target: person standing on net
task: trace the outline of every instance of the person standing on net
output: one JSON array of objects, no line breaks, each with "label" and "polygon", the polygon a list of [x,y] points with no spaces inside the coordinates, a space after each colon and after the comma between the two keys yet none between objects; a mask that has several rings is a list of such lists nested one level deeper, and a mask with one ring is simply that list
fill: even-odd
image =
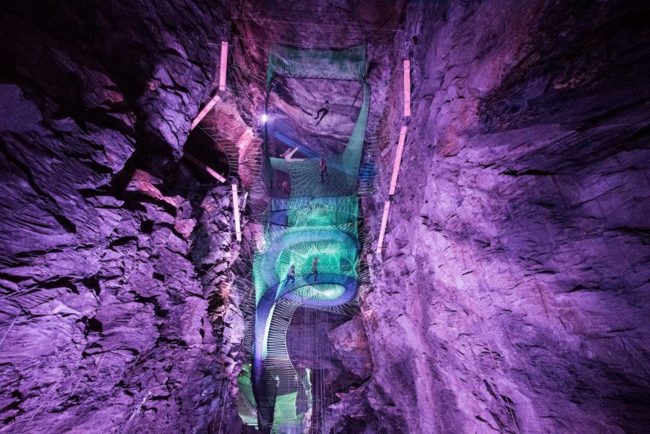
[{"label": "person standing on net", "polygon": [[308,277],[312,275],[314,276],[314,282],[316,282],[318,277],[318,257],[315,257],[312,262],[312,269],[310,274],[308,275],[307,276],[306,281]]},{"label": "person standing on net", "polygon": [[317,120],[316,125],[319,125],[322,120],[329,112],[331,108],[329,100],[326,100],[324,105],[318,110],[316,115],[315,118]]},{"label": "person standing on net", "polygon": [[325,182],[325,178],[328,174],[328,170],[326,158],[322,157],[320,159],[320,175],[321,183]]}]

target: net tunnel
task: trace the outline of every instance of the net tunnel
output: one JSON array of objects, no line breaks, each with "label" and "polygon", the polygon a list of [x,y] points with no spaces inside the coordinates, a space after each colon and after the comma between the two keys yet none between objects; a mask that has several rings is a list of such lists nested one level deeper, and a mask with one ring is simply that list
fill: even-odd
[{"label": "net tunnel", "polygon": [[[303,143],[283,129],[283,125],[270,122],[264,127],[264,136],[262,182],[270,199],[264,218],[264,246],[256,253],[253,267],[255,303],[251,364],[244,367],[240,379],[240,388],[247,397],[247,407],[254,407],[254,412],[249,412],[247,422],[257,426],[261,432],[299,432],[307,422],[314,399],[309,370],[296,369],[287,350],[286,335],[293,315],[298,308],[335,311],[343,309],[357,297],[360,241],[358,230],[359,207],[358,202],[359,174],[370,102],[370,87],[365,81],[366,55],[365,46],[336,50],[300,49],[275,45],[270,52],[267,73],[267,105],[276,80],[290,78],[357,82],[360,86],[360,107],[343,151],[327,153],[318,141]],[[278,155],[270,144],[272,139],[297,152],[302,158],[284,158]],[[256,414],[256,420],[251,420],[250,414]]]}]

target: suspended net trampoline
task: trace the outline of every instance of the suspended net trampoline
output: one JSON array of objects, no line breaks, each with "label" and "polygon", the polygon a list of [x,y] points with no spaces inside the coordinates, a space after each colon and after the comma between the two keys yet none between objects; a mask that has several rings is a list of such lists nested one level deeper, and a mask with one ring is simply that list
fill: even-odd
[{"label": "suspended net trampoline", "polygon": [[[299,49],[273,45],[269,56],[266,85],[266,110],[269,120],[265,125],[262,164],[262,181],[270,200],[263,218],[265,241],[253,260],[254,308],[250,330],[252,346],[250,356],[239,377],[239,411],[244,423],[257,427],[261,432],[300,433],[310,424],[319,398],[314,394],[312,369],[294,364],[287,348],[287,331],[297,309],[346,313],[356,304],[360,245],[358,229],[360,172],[370,101],[370,89],[366,81],[366,48],[362,47],[334,50]],[[306,101],[295,101],[295,95],[305,95]],[[325,100],[317,101],[313,95],[326,95]]]}]

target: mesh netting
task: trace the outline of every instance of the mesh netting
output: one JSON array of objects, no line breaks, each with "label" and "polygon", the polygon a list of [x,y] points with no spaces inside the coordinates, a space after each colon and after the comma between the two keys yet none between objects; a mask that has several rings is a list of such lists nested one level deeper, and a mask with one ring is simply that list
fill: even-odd
[{"label": "mesh netting", "polygon": [[[274,183],[274,172],[282,172],[290,177],[290,197],[341,196],[356,194],[359,180],[359,167],[363,151],[363,146],[369,112],[370,98],[370,88],[363,78],[366,66],[365,46],[342,50],[302,50],[275,46],[271,51],[267,75],[267,92],[276,75],[306,78],[322,78],[359,81],[362,85],[363,91],[362,106],[352,132],[342,153],[329,156],[312,155],[302,161],[288,161],[284,159],[270,156],[268,127],[265,128],[264,152],[265,151],[263,178],[268,191],[272,194],[279,192]],[[329,174],[323,181],[320,176],[320,157],[325,158]],[[309,150],[309,143],[295,145]]]},{"label": "mesh netting", "polygon": [[[246,423],[251,423],[254,405],[259,428],[267,432],[301,426],[311,405],[309,374],[302,374],[293,367],[287,351],[286,334],[293,315],[298,307],[331,311],[344,308],[354,301],[357,294],[359,261],[358,204],[359,171],[370,104],[370,89],[364,78],[366,67],[366,49],[362,47],[339,50],[306,50],[276,46],[270,52],[267,79],[267,93],[277,76],[311,79],[350,80],[359,81],[363,95],[360,108],[343,151],[322,156],[315,152],[307,158],[293,161],[271,156],[269,150],[268,127],[265,128],[263,181],[272,199],[265,214],[264,248],[256,254],[253,264],[253,278],[255,289],[255,322],[253,330],[253,355],[251,365],[244,370],[240,382],[245,398],[242,410]],[[279,189],[273,182],[288,177],[289,188]],[[306,143],[297,143],[304,149],[323,149]],[[323,163],[327,166],[327,176],[323,177]]]},{"label": "mesh netting", "polygon": [[321,78],[339,80],[363,80],[366,69],[366,46],[361,46],[344,49],[334,50],[304,49],[275,45],[270,50],[267,74],[267,86],[271,82],[275,74],[301,78]]}]

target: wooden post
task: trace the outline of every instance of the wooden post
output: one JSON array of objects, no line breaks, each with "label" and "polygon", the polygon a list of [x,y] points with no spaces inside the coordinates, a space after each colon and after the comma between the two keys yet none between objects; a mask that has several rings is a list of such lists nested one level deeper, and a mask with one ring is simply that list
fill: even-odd
[{"label": "wooden post", "polygon": [[384,206],[381,224],[379,238],[376,250],[377,254],[381,254],[381,251],[385,234],[388,218],[390,206],[390,201],[388,200],[384,202]]},{"label": "wooden post", "polygon": [[294,147],[290,152],[285,155],[285,160],[290,161],[295,153],[298,151],[298,147]]},{"label": "wooden post", "polygon": [[224,41],[221,44],[220,62],[219,79],[219,90],[224,91],[226,87],[227,57],[228,59],[228,42]]},{"label": "wooden post", "polygon": [[239,205],[238,190],[238,185],[234,183],[231,185],[232,189],[232,193],[233,209],[235,225],[236,240],[241,243],[242,238],[241,234],[240,217]]},{"label": "wooden post", "polygon": [[191,125],[191,129],[194,129],[212,109],[217,103],[220,99],[220,95],[215,95],[206,105],[199,113]]},{"label": "wooden post", "polygon": [[[219,91],[224,91],[226,84],[227,61],[228,55],[228,42],[223,41],[221,45],[220,61],[219,80]],[[199,113],[191,125],[191,129],[194,129],[212,109],[220,99],[220,96],[218,94],[213,97]]]},{"label": "wooden post", "polygon": [[411,117],[411,91],[410,68],[410,59],[404,59],[403,63],[404,89],[404,117]]},{"label": "wooden post", "polygon": [[205,164],[189,153],[185,152],[183,156],[199,167],[203,169],[210,175],[222,183],[226,181],[225,177],[220,174]]},{"label": "wooden post", "polygon": [[395,157],[392,175],[389,191],[389,195],[392,196],[395,192],[397,180],[401,165],[401,161],[403,154],[406,136],[408,128],[407,126],[402,126],[400,132],[397,149]]},{"label": "wooden post", "polygon": [[[396,151],[391,179],[389,187],[389,200],[385,201],[381,223],[379,238],[376,253],[380,255],[384,240],[390,209],[390,198],[395,194],[397,181],[401,165],[404,150],[406,135],[409,128],[405,125],[401,127],[398,142],[398,146]],[[411,116],[411,91],[410,68],[410,59],[403,59],[403,66],[404,104],[403,115],[407,118]]]}]

